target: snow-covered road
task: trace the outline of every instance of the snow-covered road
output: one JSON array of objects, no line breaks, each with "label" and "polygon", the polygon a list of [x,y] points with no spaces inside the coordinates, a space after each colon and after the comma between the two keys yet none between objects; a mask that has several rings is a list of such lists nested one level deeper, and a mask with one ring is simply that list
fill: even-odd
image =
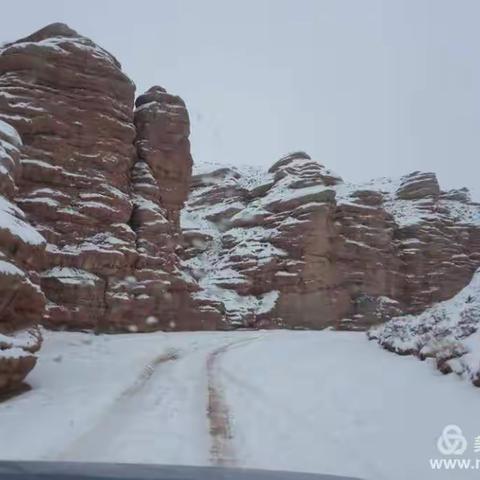
[{"label": "snow-covered road", "polygon": [[458,424],[472,446],[464,455],[473,458],[473,437],[480,434],[478,415],[480,392],[466,382],[441,375],[430,365],[411,358],[392,355],[367,341],[364,334],[335,332],[245,331],[231,332],[164,333],[100,336],[77,333],[47,333],[38,366],[29,377],[33,389],[24,395],[0,404],[0,459],[27,459],[101,461],[204,465],[221,464],[259,468],[293,470],[351,475],[366,479],[396,479],[477,478],[480,471],[433,471],[428,459],[441,457],[436,447],[437,438],[447,424]]}]

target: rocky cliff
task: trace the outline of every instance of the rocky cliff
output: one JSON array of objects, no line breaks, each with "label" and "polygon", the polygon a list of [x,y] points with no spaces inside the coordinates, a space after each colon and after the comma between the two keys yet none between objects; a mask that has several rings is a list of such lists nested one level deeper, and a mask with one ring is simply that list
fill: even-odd
[{"label": "rocky cliff", "polygon": [[[0,247],[2,264],[0,270],[0,390],[17,386],[35,362],[31,352],[40,346],[38,336],[13,339],[6,333],[41,323],[51,328],[92,329],[99,331],[145,331],[157,329],[215,328],[219,313],[197,315],[197,307],[209,302],[195,301],[190,292],[198,288],[181,269],[178,253],[181,246],[180,211],[187,196],[192,164],[189,141],[189,117],[183,101],[156,86],[135,100],[135,87],[114,57],[93,42],[63,24],[53,24],[25,38],[3,46],[0,53]],[[24,356],[23,367],[17,365]]]},{"label": "rocky cliff", "polygon": [[12,392],[21,388],[23,379],[35,365],[36,359],[33,353],[40,347],[41,338],[37,330],[28,330],[19,337],[13,339],[9,334],[20,328],[29,328],[38,324],[44,312],[45,298],[39,285],[40,281],[38,273],[46,244],[45,240],[27,221],[24,213],[14,202],[20,170],[20,150],[22,143],[18,134],[11,126],[0,120],[0,392]]},{"label": "rocky cliff", "polygon": [[[179,212],[186,198],[191,171],[188,115],[182,100],[156,86],[138,98],[134,109],[134,83],[122,72],[119,62],[109,53],[63,24],[53,24],[26,38],[5,46],[0,53],[0,119],[15,127],[24,141],[20,149],[21,174],[18,182],[17,203],[26,213],[28,219],[46,240],[45,254],[37,266],[41,287],[47,299],[43,324],[56,328],[96,329],[101,331],[120,330],[135,331],[174,327],[185,328],[176,311],[192,308],[188,292],[196,287],[188,282],[180,270],[177,252],[179,244]],[[188,327],[199,327],[189,318]]]},{"label": "rocky cliff", "polygon": [[251,168],[200,166],[205,171],[193,176],[191,196],[183,213],[186,265],[203,289],[197,295],[223,300],[228,325],[311,328],[365,329],[401,313],[417,313],[435,303],[451,297],[467,284],[480,263],[480,205],[471,201],[466,190],[442,192],[434,174],[416,172],[399,179],[379,179],[359,186],[348,183],[300,151],[282,158],[266,172]]},{"label": "rocky cliff", "polygon": [[135,86],[112,55],[65,25],[55,23],[23,39],[3,46],[0,50],[0,391],[16,389],[33,366],[42,339],[33,327],[40,324],[50,328],[86,329],[104,332],[260,327],[364,329],[405,313],[413,315],[456,294],[469,282],[480,263],[480,205],[471,201],[466,190],[443,192],[433,174],[415,172],[398,180],[382,179],[361,185],[350,184],[301,151],[276,161],[269,170],[200,164],[192,176],[189,115],[182,99],[156,85],[135,100]]}]

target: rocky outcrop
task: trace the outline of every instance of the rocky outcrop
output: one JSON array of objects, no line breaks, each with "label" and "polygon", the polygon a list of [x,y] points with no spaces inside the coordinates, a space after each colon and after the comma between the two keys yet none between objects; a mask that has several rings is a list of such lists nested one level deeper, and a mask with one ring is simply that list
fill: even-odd
[{"label": "rocky outcrop", "polygon": [[106,325],[117,309],[116,296],[119,285],[136,260],[135,236],[128,224],[132,210],[129,192],[130,171],[135,157],[133,115],[134,85],[122,72],[116,59],[92,42],[62,24],[53,24],[26,38],[5,46],[0,53],[0,118],[14,125],[23,139],[20,162],[22,167],[17,202],[47,241],[46,256],[40,268],[41,286],[48,299],[45,324],[57,327],[92,328]]},{"label": "rocky outcrop", "polygon": [[189,292],[198,288],[181,270],[177,253],[180,242],[179,213],[187,194],[192,162],[189,143],[189,120],[183,101],[156,86],[137,99],[137,108],[134,113],[134,84],[122,71],[117,59],[94,43],[63,24],[53,24],[24,39],[4,46],[0,53],[0,118],[15,126],[23,139],[20,154],[21,173],[16,201],[47,242],[44,256],[36,268],[47,303],[43,324],[55,328],[96,329],[100,331],[139,331],[163,328],[202,328],[206,318],[180,317],[179,312],[196,312]]},{"label": "rocky outcrop", "polygon": [[24,212],[15,205],[13,200],[17,190],[16,183],[19,177],[21,140],[14,128],[0,120],[0,393],[11,393],[21,390],[24,378],[35,365],[36,357],[32,354],[40,347],[41,338],[35,329],[24,333],[21,338],[11,336],[12,332],[24,328],[35,326],[41,321],[45,305],[45,298],[39,286],[38,270],[45,248],[45,240],[26,220]]},{"label": "rocky outcrop", "polygon": [[189,140],[190,126],[188,113],[184,102],[180,97],[169,94],[161,87],[155,86],[136,99],[135,122],[137,135],[135,142],[140,165],[145,164],[150,170],[155,180],[157,186],[153,197],[161,202],[172,228],[176,233],[180,232],[179,218],[181,210],[188,195],[193,162],[190,152],[190,144]]},{"label": "rocky outcrop", "polygon": [[135,290],[141,294],[129,300],[130,306],[134,301],[136,313],[145,312],[140,316],[147,319],[147,327],[179,330],[188,329],[215,329],[222,316],[214,307],[215,303],[192,298],[192,292],[198,290],[196,282],[184,272],[179,256],[182,240],[180,225],[180,212],[187,198],[193,163],[190,153],[189,133],[190,129],[188,113],[181,98],[168,93],[161,87],[155,86],[136,99],[135,115],[137,160],[133,168],[132,178],[133,198],[133,210],[130,224],[136,235],[136,247],[138,254],[135,275]]},{"label": "rocky outcrop", "polygon": [[201,294],[222,300],[226,310],[227,323],[232,325],[283,326],[298,328],[316,328],[365,329],[401,313],[418,313],[434,303],[451,297],[466,285],[479,265],[480,205],[471,201],[466,191],[442,192],[434,174],[415,172],[398,180],[382,179],[359,185],[348,184],[304,153],[300,152],[281,158],[267,173],[252,169],[210,167],[193,177],[192,190],[183,218],[186,262],[202,289]]}]

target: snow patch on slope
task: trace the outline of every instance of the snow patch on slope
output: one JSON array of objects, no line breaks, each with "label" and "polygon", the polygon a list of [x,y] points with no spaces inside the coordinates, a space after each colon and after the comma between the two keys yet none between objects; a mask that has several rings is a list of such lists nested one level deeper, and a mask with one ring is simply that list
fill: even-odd
[{"label": "snow patch on slope", "polygon": [[[226,310],[230,325],[242,327],[246,318],[266,313],[273,308],[279,293],[273,290],[260,295],[252,295],[242,294],[237,291],[241,285],[248,285],[249,279],[244,275],[232,267],[232,259],[242,256],[260,264],[270,261],[276,257],[285,256],[285,252],[271,245],[267,240],[276,234],[276,230],[263,227],[247,228],[231,228],[230,223],[236,221],[249,221],[260,213],[269,214],[266,210],[255,202],[248,203],[248,196],[250,191],[262,185],[267,185],[272,182],[273,175],[251,166],[227,166],[211,162],[194,165],[194,174],[202,176],[202,187],[198,188],[191,194],[186,206],[181,213],[181,227],[186,234],[197,232],[208,239],[196,240],[195,244],[202,252],[183,262],[184,268],[192,272],[193,277],[197,279],[200,290],[192,295],[200,299],[216,300],[222,302]],[[201,199],[219,186],[233,191],[235,197],[224,196],[221,201],[203,204]],[[233,246],[226,246],[226,241]]]},{"label": "snow patch on slope", "polygon": [[480,334],[478,330],[480,323],[480,268],[474,275],[471,281],[467,286],[451,299],[441,302],[429,308],[419,315],[408,315],[394,318],[388,322],[369,331],[368,337],[377,341],[384,348],[399,354],[411,354],[416,355],[423,359],[428,357],[436,359],[438,368],[445,373],[455,372],[480,386]]}]

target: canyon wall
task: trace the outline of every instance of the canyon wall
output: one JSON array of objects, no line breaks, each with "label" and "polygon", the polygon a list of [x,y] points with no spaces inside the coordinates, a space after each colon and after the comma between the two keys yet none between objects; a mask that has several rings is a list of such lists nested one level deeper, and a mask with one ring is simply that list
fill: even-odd
[{"label": "canyon wall", "polygon": [[222,300],[226,307],[227,323],[240,326],[304,328],[326,328],[362,330],[399,314],[417,313],[437,302],[450,298],[468,283],[480,262],[480,205],[472,202],[466,189],[442,192],[434,174],[416,172],[398,179],[384,178],[358,185],[349,184],[301,151],[280,159],[266,172],[261,169],[203,165],[193,178],[191,195],[183,213],[186,265],[202,287],[200,294]]},{"label": "canyon wall", "polygon": [[211,164],[192,166],[189,114],[182,99],[155,85],[135,100],[135,87],[111,54],[63,24],[53,24],[25,38],[0,48],[0,392],[17,388],[34,365],[41,338],[36,326],[104,332],[135,332],[161,330],[229,329],[241,327],[332,328],[362,330],[401,314],[414,314],[454,295],[468,283],[480,262],[480,206],[471,201],[467,190],[442,191],[434,174],[415,172],[400,179],[381,179],[361,185],[350,184],[301,151],[279,159],[268,171]]},{"label": "canyon wall", "polygon": [[22,138],[16,203],[26,213],[28,220],[46,240],[44,254],[36,266],[41,287],[48,301],[41,323],[53,328],[94,329],[98,331],[142,331],[156,329],[204,328],[205,317],[179,316],[178,312],[196,311],[188,293],[197,287],[180,271],[178,253],[180,241],[179,214],[187,195],[192,163],[188,139],[189,119],[183,101],[157,86],[140,96],[134,111],[134,84],[122,71],[119,62],[109,53],[63,24],[53,24],[21,40],[4,46],[0,53],[0,118],[15,128]]}]

